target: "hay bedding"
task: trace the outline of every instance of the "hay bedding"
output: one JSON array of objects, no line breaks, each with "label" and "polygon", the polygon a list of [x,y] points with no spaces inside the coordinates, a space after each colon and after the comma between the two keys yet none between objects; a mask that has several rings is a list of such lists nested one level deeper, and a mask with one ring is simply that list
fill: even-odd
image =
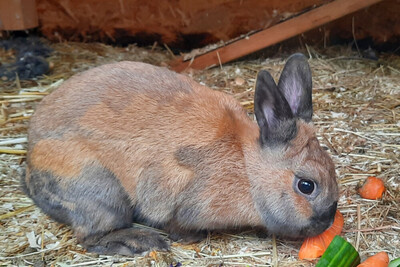
[{"label": "hay bedding", "polygon": [[[26,145],[26,133],[28,121],[40,99],[73,74],[97,65],[123,60],[135,60],[161,65],[168,61],[169,54],[156,48],[146,49],[134,47],[116,48],[99,44],[64,43],[51,45],[55,51],[50,58],[53,69],[50,75],[35,81],[16,81],[2,82],[0,91],[0,265],[65,266],[180,266],[234,266],[313,266],[308,261],[298,261],[297,255],[301,242],[259,237],[254,232],[214,234],[198,244],[188,245],[172,244],[171,253],[152,253],[148,256],[131,258],[99,256],[87,253],[78,245],[69,228],[54,222],[41,212],[19,189],[19,177],[22,172]],[[362,258],[379,251],[387,251],[391,259],[400,257],[400,174],[400,57],[392,54],[383,55],[379,62],[359,59],[356,53],[344,47],[333,47],[317,51],[309,47],[304,52],[309,55],[314,79],[314,121],[318,128],[318,135],[321,142],[330,151],[336,164],[341,194],[339,207],[345,218],[344,236],[358,249]],[[240,61],[209,70],[187,73],[196,80],[217,90],[222,90],[235,96],[250,112],[253,108],[252,99],[256,72],[260,69],[268,69],[276,79],[283,66],[286,55],[281,55],[277,58]],[[387,189],[383,200],[375,201],[361,199],[356,192],[357,186],[369,175],[375,175],[384,179]],[[10,60],[10,52],[0,51],[1,61]]]}]

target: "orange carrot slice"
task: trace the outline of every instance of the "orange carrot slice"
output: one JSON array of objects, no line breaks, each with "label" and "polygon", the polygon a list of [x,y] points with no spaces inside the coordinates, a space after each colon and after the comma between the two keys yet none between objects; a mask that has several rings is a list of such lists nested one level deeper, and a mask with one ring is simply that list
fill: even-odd
[{"label": "orange carrot slice", "polygon": [[335,236],[340,234],[343,228],[344,222],[343,215],[337,209],[334,221],[331,227],[329,228],[321,234],[317,236],[306,238],[303,243],[299,251],[299,259],[314,259],[320,257],[325,251]]},{"label": "orange carrot slice", "polygon": [[366,180],[364,184],[359,190],[360,196],[366,199],[370,199],[375,200],[381,198],[384,191],[385,191],[385,187],[383,181],[379,178],[373,176],[369,176]]},{"label": "orange carrot slice", "polygon": [[387,267],[389,264],[389,258],[387,253],[385,252],[380,252],[368,258],[363,262],[356,267]]},{"label": "orange carrot slice", "polygon": [[319,257],[323,254],[326,249],[325,244],[320,235],[317,236],[308,238],[307,237],[304,241],[299,251],[299,258],[300,260],[305,259],[314,259]]}]

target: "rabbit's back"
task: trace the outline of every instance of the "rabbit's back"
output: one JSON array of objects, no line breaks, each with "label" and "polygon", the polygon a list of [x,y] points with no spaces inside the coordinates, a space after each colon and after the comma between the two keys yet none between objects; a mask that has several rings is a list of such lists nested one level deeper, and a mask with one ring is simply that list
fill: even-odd
[{"label": "rabbit's back", "polygon": [[[146,136],[145,132],[150,130],[152,135],[170,138],[176,137],[182,139],[191,132],[197,133],[196,139],[201,142],[203,138],[213,138],[220,127],[221,117],[228,116],[248,123],[248,118],[236,101],[228,95],[212,90],[193,81],[185,76],[170,71],[166,69],[138,62],[121,62],[101,66],[76,75],[67,81],[58,89],[42,101],[38,107],[31,121],[30,134],[31,144],[46,137],[53,138],[74,132],[79,135],[100,133],[119,139]],[[198,134],[201,129],[202,135]]]}]

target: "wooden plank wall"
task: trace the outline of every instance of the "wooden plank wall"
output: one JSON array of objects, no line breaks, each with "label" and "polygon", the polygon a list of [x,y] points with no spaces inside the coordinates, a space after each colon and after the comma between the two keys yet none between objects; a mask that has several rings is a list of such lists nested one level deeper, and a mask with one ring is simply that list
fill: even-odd
[{"label": "wooden plank wall", "polygon": [[[165,43],[172,47],[189,49],[222,40],[228,40],[250,31],[269,27],[297,13],[329,2],[329,0],[291,0],[287,1],[275,0],[264,1],[254,0],[211,0],[203,1],[169,0],[158,1],[138,0],[37,0],[39,18],[42,32],[49,38],[54,40],[99,41],[126,43],[136,42],[140,44]],[[400,0],[386,0],[381,3],[336,21],[313,32],[309,39],[320,40],[333,37],[352,38],[352,28],[354,27],[357,38],[371,37],[378,42],[389,41],[400,36]]]}]

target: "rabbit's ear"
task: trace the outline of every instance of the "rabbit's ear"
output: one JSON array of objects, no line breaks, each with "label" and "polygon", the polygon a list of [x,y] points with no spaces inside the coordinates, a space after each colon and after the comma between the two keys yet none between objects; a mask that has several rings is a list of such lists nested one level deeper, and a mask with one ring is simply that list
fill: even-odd
[{"label": "rabbit's ear", "polygon": [[296,53],[289,57],[283,70],[279,81],[278,86],[279,90],[283,93],[295,117],[303,119],[307,122],[311,121],[313,112],[312,103],[312,77],[310,68],[306,58],[302,53]]},{"label": "rabbit's ear", "polygon": [[254,106],[255,114],[260,130],[260,141],[262,145],[273,146],[283,144],[285,144],[295,137],[297,133],[296,120],[288,103],[282,93],[279,91],[277,86],[269,72],[265,70],[261,70],[258,74],[256,83],[254,101]]}]

